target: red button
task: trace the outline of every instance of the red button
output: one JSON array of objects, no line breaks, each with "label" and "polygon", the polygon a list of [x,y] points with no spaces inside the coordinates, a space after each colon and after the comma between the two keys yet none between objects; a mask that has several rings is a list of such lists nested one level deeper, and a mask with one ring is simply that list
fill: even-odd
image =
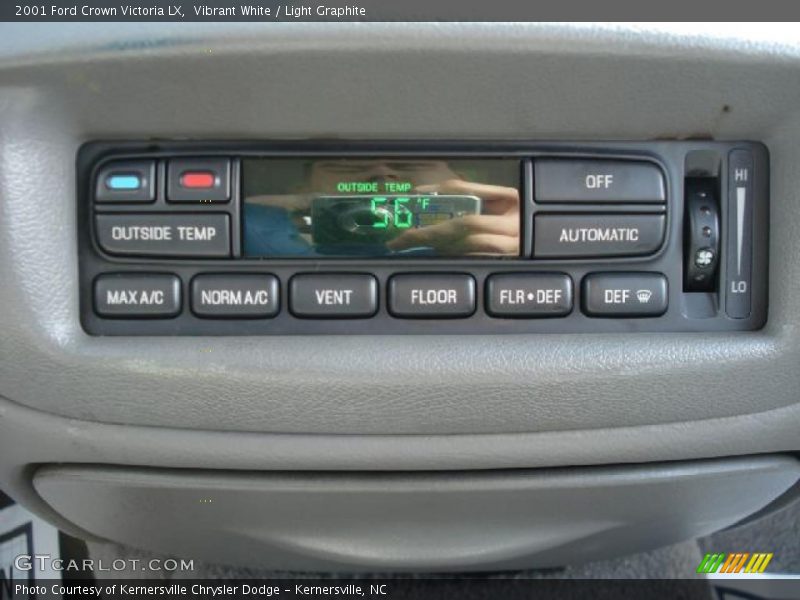
[{"label": "red button", "polygon": [[183,173],[180,178],[180,185],[185,188],[194,189],[205,189],[214,187],[215,181],[214,173],[202,171],[188,171]]}]

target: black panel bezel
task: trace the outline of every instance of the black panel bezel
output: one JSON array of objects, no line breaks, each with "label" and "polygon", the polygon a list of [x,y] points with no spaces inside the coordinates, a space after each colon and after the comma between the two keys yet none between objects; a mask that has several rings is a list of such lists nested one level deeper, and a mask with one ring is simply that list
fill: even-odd
[{"label": "black panel bezel", "polygon": [[[747,142],[504,142],[498,141],[446,142],[308,141],[251,142],[127,141],[90,142],[82,146],[77,157],[77,193],[81,322],[86,332],[95,335],[280,335],[303,334],[454,334],[667,331],[727,331],[760,329],[766,321],[768,201],[755,205],[752,310],[748,319],[730,319],[724,312],[724,294],[692,294],[690,299],[683,290],[683,201],[684,161],[688,151],[709,150],[720,155],[721,217],[726,222],[726,167],[729,150],[743,147],[753,152],[756,178],[754,185],[756,198],[768,199],[768,154],[763,144]],[[234,259],[162,259],[107,256],[97,245],[94,237],[92,195],[95,171],[106,161],[119,159],[224,156],[234,157],[385,156],[431,156],[455,158],[516,158],[522,160],[522,209],[523,257],[496,259],[384,259],[345,258],[321,260],[317,258],[262,259],[241,258],[241,227],[233,227]],[[597,259],[530,259],[534,215],[538,212],[567,213],[598,212],[580,204],[537,204],[533,198],[531,160],[540,157],[595,158],[650,161],[664,172],[667,193],[665,242],[652,256]],[[397,319],[388,312],[385,300],[387,280],[393,274],[415,272],[469,272],[476,278],[478,289],[477,311],[470,317],[461,319]],[[105,272],[148,272],[175,273],[181,278],[185,302],[181,315],[172,319],[113,319],[97,317],[92,306],[93,278]],[[373,273],[379,280],[379,311],[370,319],[299,319],[289,312],[288,281],[293,274],[312,272]],[[271,273],[280,280],[281,310],[277,317],[261,319],[202,319],[195,316],[188,305],[191,278],[200,273]],[[581,282],[586,273],[601,272],[653,271],[666,274],[669,284],[669,307],[665,315],[655,318],[598,319],[585,316],[580,309]],[[484,299],[486,276],[506,272],[568,273],[572,278],[576,297],[572,313],[563,317],[521,319],[492,317],[486,313]],[[139,211],[216,212],[229,209],[234,223],[240,220],[240,161],[233,160],[231,175],[232,201],[227,205],[167,204],[164,200],[164,164],[159,162],[157,203],[136,206]],[[602,212],[663,213],[665,206],[649,204],[602,205]],[[130,207],[104,204],[102,212],[126,212]],[[702,316],[691,307],[700,305],[709,307]],[[720,287],[725,283],[725,268],[720,273]]]}]

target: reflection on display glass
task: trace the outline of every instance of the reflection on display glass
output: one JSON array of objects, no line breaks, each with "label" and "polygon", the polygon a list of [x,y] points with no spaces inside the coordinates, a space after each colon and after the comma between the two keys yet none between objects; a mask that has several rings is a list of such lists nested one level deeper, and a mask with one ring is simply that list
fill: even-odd
[{"label": "reflection on display glass", "polygon": [[365,256],[369,257],[460,256],[515,257],[520,255],[520,161],[488,159],[372,158],[321,159],[247,159],[243,161],[244,227],[244,253],[251,257]]}]

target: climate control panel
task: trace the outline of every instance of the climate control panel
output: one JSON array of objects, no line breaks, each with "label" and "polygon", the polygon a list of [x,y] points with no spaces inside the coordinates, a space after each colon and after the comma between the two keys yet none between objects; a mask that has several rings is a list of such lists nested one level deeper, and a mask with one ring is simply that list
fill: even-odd
[{"label": "climate control panel", "polygon": [[85,145],[78,155],[78,200],[82,323],[88,333],[98,335],[217,335],[421,333],[479,333],[751,330],[761,328],[767,319],[768,155],[764,145],[746,142],[510,143],[326,143],[98,142]]}]

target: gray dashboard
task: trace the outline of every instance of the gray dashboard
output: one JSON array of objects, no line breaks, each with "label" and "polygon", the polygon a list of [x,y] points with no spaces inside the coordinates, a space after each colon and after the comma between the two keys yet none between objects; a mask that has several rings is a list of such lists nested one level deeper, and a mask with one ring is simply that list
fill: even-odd
[{"label": "gray dashboard", "polygon": [[[798,139],[800,134],[800,45],[794,40],[735,31],[713,35],[674,27],[579,26],[524,24],[349,24],[108,26],[97,38],[81,25],[3,25],[0,46],[0,302],[0,485],[20,500],[69,529],[86,534],[92,522],[78,526],[41,499],[32,484],[37,467],[56,463],[161,469],[247,471],[459,471],[613,465],[796,453],[800,448],[800,271]],[[467,140],[478,148],[484,140],[625,141],[751,141],[763,143],[770,153],[769,314],[760,331],[679,332],[533,333],[474,335],[108,337],[87,335],[80,323],[76,159],[80,145],[97,139],[318,141],[379,140]],[[779,456],[775,497],[796,482],[796,461]],[[729,523],[761,507],[732,508]]]}]

